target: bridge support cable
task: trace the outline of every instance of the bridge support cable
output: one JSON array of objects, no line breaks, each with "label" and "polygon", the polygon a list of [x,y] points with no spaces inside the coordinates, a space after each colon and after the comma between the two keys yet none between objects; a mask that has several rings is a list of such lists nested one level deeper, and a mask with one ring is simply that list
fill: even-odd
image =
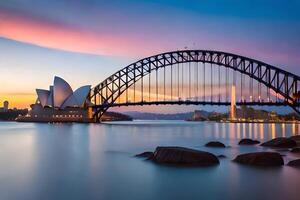
[{"label": "bridge support cable", "polygon": [[204,103],[206,99],[206,95],[205,86],[206,84],[205,79],[206,75],[205,72],[206,74],[205,66],[206,68],[204,61],[203,63],[203,99]]},{"label": "bridge support cable", "polygon": [[237,86],[236,81],[236,71],[234,70],[232,70],[233,80],[233,84],[232,85],[236,87]]},{"label": "bridge support cable", "polygon": [[171,85],[170,83],[171,87],[170,85],[171,89],[171,101],[173,101],[173,65],[171,65],[171,70],[170,75],[171,73],[170,77],[171,75]]},{"label": "bridge support cable", "polygon": [[141,79],[141,102],[145,101],[144,100],[144,95],[143,97],[144,93],[143,95],[144,87],[144,83],[143,85],[144,81],[144,68],[142,65],[141,72],[142,76]]},{"label": "bridge support cable", "polygon": [[[126,88],[128,88],[128,68],[126,68]],[[128,90],[124,91],[126,92],[126,103],[128,103]]]},{"label": "bridge support cable", "polygon": [[[211,102],[213,102],[213,67],[212,62],[210,66],[210,70],[211,74],[210,72],[211,77],[210,75],[211,80],[210,93],[211,93],[210,96],[211,94],[210,100],[211,98]],[[212,58],[211,59],[212,61]]]},{"label": "bridge support cable", "polygon": [[[120,104],[121,100],[121,95],[120,88],[121,84],[121,80],[119,77],[118,82],[118,101]],[[119,72],[119,76],[120,78],[120,74]]]},{"label": "bridge support cable", "polygon": [[[200,62],[196,62],[195,65],[196,71],[195,69],[196,79],[196,101],[200,100],[199,99],[199,64],[198,63]],[[197,61],[198,59],[198,53],[197,55]]]},{"label": "bridge support cable", "polygon": [[243,75],[244,74],[240,73],[240,100],[242,103],[243,99]]},{"label": "bridge support cable", "polygon": [[178,62],[177,67],[177,91],[178,89],[177,94],[178,97],[177,98],[179,102],[180,96],[180,72],[179,74],[180,70],[180,65]]},{"label": "bridge support cable", "polygon": [[112,81],[110,89],[111,89],[109,95],[111,95],[113,102],[115,100],[114,97],[113,93],[114,95],[114,81]]},{"label": "bridge support cable", "polygon": [[188,97],[190,101],[191,97],[191,62],[192,61],[188,62],[188,87],[189,85],[188,92]]},{"label": "bridge support cable", "polygon": [[[266,83],[267,81],[270,85],[271,79],[271,77],[270,70],[266,69],[267,70],[266,79]],[[271,100],[270,89],[271,88],[267,87],[267,97],[269,103]]]},{"label": "bridge support cable", "polygon": [[[258,84],[258,100],[260,103],[261,99],[261,82],[257,82]],[[261,66],[259,66],[258,73],[258,77],[261,78],[262,71],[261,70]]]},{"label": "bridge support cable", "polygon": [[165,74],[166,67],[164,67],[163,70],[163,80],[164,88],[163,86],[164,93],[163,98],[164,96],[164,102],[166,100],[165,96],[166,92],[166,83],[165,78],[166,80],[166,74],[165,76],[166,72]]},{"label": "bridge support cable", "polygon": [[133,73],[134,78],[132,79],[134,79],[133,88],[134,91],[132,92],[134,93],[133,96],[133,102],[135,102],[135,96],[136,82],[136,70],[134,70]]},{"label": "bridge support cable", "polygon": [[220,65],[218,65],[218,102],[221,102],[221,76],[220,69]]},{"label": "bridge support cable", "polygon": [[182,80],[181,85],[181,100],[183,98],[184,94],[184,63],[182,63],[181,70],[182,78],[181,82]]},{"label": "bridge support cable", "polygon": [[229,102],[228,96],[230,95],[228,95],[229,89],[228,91],[229,81],[229,70],[226,66],[226,73],[225,78],[226,78],[225,82],[226,90],[226,102]]},{"label": "bridge support cable", "polygon": [[149,102],[151,101],[151,70],[150,72],[151,68],[151,65],[149,65],[149,70],[148,74],[149,78],[148,76],[148,81],[149,87],[148,85],[149,89],[148,87]]},{"label": "bridge support cable", "polygon": [[156,68],[156,101],[158,101],[158,68]]},{"label": "bridge support cable", "polygon": [[250,102],[253,102],[254,98],[253,93],[253,79],[251,78],[249,82],[250,86]]}]

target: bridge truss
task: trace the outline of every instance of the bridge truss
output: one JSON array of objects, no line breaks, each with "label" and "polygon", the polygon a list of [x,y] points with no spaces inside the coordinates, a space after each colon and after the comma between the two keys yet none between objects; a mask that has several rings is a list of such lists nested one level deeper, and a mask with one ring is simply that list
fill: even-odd
[{"label": "bridge truss", "polygon": [[216,51],[198,50],[184,50],[164,53],[145,58],[131,64],[115,73],[96,86],[91,90],[90,99],[93,105],[94,116],[95,122],[100,122],[103,115],[110,107],[120,106],[141,105],[230,105],[230,95],[231,87],[235,85],[238,97],[237,105],[286,105],[291,107],[298,113],[300,113],[300,106],[299,102],[300,92],[298,91],[300,80],[299,76],[257,60],[229,53]]}]

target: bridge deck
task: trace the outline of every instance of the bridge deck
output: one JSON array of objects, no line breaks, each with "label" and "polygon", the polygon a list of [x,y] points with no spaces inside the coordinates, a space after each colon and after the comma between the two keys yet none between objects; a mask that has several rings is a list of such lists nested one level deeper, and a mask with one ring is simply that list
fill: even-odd
[{"label": "bridge deck", "polygon": [[[138,102],[134,102],[120,103],[116,103],[106,106],[108,107],[112,107],[131,106],[138,106],[157,105],[208,105],[225,106],[229,106],[230,104],[230,102],[220,102],[200,101],[157,101],[149,102],[145,101],[142,101]],[[284,102],[236,102],[236,105],[239,106],[243,105],[250,106],[286,106],[288,105]],[[107,107],[104,105],[97,105],[92,107],[96,108],[100,108]]]}]

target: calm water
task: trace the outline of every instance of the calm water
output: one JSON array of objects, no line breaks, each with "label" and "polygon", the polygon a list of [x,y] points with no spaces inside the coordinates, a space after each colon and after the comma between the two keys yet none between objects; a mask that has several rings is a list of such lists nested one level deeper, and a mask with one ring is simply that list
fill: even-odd
[{"label": "calm water", "polygon": [[[240,138],[247,137],[258,139],[264,141],[274,137],[296,135],[300,133],[300,126],[290,124],[244,124],[200,123],[176,121],[137,121],[124,123],[102,124],[45,124],[0,122],[0,200],[12,200],[19,199],[23,200],[98,199],[102,200],[111,199],[149,200],[168,199],[294,199],[300,199],[300,170],[286,166],[277,168],[269,168],[265,169],[239,165],[230,161],[238,154],[264,150],[260,147],[240,147],[236,144]],[[133,157],[133,155],[144,151],[153,150],[160,145],[174,145],[190,147],[211,152],[217,155],[223,154],[228,157],[221,160],[220,165],[215,167],[181,168],[166,166],[159,166],[147,161]],[[232,147],[224,149],[205,148],[203,144],[212,140],[219,140]],[[288,161],[297,157],[287,152],[280,152],[285,155],[284,160]]]}]

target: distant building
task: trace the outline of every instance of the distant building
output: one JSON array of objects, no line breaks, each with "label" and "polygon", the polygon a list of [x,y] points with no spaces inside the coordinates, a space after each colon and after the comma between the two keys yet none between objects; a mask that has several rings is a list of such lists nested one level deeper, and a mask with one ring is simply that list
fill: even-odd
[{"label": "distant building", "polygon": [[8,101],[4,101],[3,103],[3,107],[0,107],[0,112],[8,112],[9,108],[9,102]]},{"label": "distant building", "polygon": [[4,111],[8,111],[9,107],[9,102],[8,101],[4,101],[3,103],[3,107]]},{"label": "distant building", "polygon": [[275,119],[276,113],[272,112],[270,112],[263,110],[257,110],[251,107],[244,106],[240,106],[242,107],[236,109],[236,118],[241,119],[245,119],[254,120],[252,119],[261,120],[266,120]]},{"label": "distant building", "polygon": [[66,81],[59,77],[55,76],[53,86],[49,86],[49,90],[41,89],[36,89],[37,99],[35,104],[31,105],[31,109],[26,117],[20,117],[17,121],[27,121],[50,122],[89,122],[92,117],[92,113],[88,106],[90,103],[87,98],[89,94],[91,86],[89,85],[83,86],[79,88],[73,92],[72,88],[70,86]]},{"label": "distant building", "polygon": [[0,120],[3,121],[13,121],[20,116],[24,116],[28,113],[28,109],[19,109],[13,108],[15,109],[9,109],[9,103],[8,101],[4,101],[3,103],[3,107],[0,108]]}]

